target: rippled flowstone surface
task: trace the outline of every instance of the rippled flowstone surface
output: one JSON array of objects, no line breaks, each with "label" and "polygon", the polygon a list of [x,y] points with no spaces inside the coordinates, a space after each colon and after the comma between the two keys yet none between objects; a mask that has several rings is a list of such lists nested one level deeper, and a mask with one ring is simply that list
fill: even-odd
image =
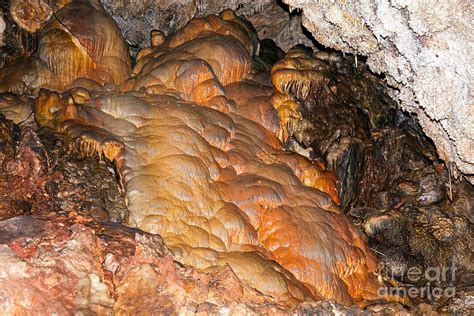
[{"label": "rippled flowstone surface", "polygon": [[[167,1],[135,0],[131,6],[129,1],[114,1],[102,0],[95,3],[102,3],[118,24],[134,55],[148,45],[148,34],[153,29],[158,29],[168,36],[183,26],[192,18],[219,13],[226,8],[232,8],[252,21],[262,38],[267,37],[272,39],[285,50],[298,43],[313,46],[315,42],[307,37],[314,37],[322,45],[348,53],[354,53],[368,58],[368,63],[374,72],[384,74],[386,80],[392,88],[391,93],[393,98],[400,102],[404,109],[416,115],[426,134],[433,140],[441,159],[452,162],[455,176],[462,174],[472,181],[473,167],[472,103],[469,86],[472,75],[471,67],[472,51],[468,44],[473,41],[470,28],[473,12],[469,1],[399,1],[395,3],[372,1],[363,2],[327,1],[314,2],[297,0],[273,1],[236,1],[232,0],[210,1],[184,0],[177,2]],[[3,32],[3,42],[8,44],[0,48],[0,66],[27,53],[32,53],[37,45],[38,30],[68,1],[34,1],[12,0],[3,2],[3,19],[0,28],[6,28]]]},{"label": "rippled flowstone surface", "polygon": [[[49,87],[47,71],[32,69],[40,80],[31,87],[28,73],[19,73],[19,77],[5,81],[5,90],[16,91],[19,82],[24,83],[31,93],[38,93],[35,102],[35,121],[43,128],[48,128],[65,139],[68,145],[77,145],[79,155],[114,161],[128,212],[125,223],[152,233],[159,233],[173,252],[176,260],[202,270],[229,265],[245,283],[284,302],[299,302],[310,299],[332,298],[341,303],[364,305],[366,301],[377,300],[376,290],[379,283],[375,275],[376,262],[373,253],[367,249],[357,230],[350,224],[335,204],[337,200],[334,175],[324,170],[324,166],[283,150],[275,134],[279,128],[278,119],[269,99],[272,90],[254,65],[254,56],[259,55],[259,41],[257,33],[250,23],[230,10],[203,18],[196,18],[167,38],[159,31],[151,32],[151,46],[139,52],[131,77],[119,84],[121,76],[109,78],[100,74],[102,70],[111,75],[124,73],[126,56],[119,45],[111,47],[110,43],[121,39],[114,24],[97,3],[70,2],[55,13],[75,32],[65,32],[64,25],[53,19],[46,23],[40,35],[39,48],[32,58],[39,58],[49,70],[71,83],[72,87],[54,86],[60,92],[43,90]],[[63,34],[62,40],[72,47],[59,53],[54,45],[49,43],[51,34]],[[77,56],[86,58],[93,57],[87,65],[101,71],[90,74],[75,63]],[[79,13],[94,13],[89,18],[98,19],[101,23],[95,24],[82,20]],[[9,69],[7,65],[0,73],[6,75]],[[113,80],[103,86],[101,80]],[[97,25],[106,26],[99,33]],[[100,208],[93,211],[100,216]]]},{"label": "rippled flowstone surface", "polygon": [[[271,40],[258,38],[265,33],[283,46],[292,28],[284,19],[273,19],[278,28],[261,25],[279,9],[271,6],[240,6],[236,9],[253,14],[254,26],[231,10],[192,20],[181,28],[150,31],[150,44],[136,55],[136,64],[131,70],[127,48],[117,26],[98,1],[67,1],[59,3],[11,1],[11,16],[24,30],[38,30],[35,49],[17,52],[22,56],[0,71],[0,127],[0,244],[6,272],[1,282],[5,312],[128,314],[140,312],[189,313],[286,313],[309,314],[342,313],[430,313],[434,311],[467,312],[472,298],[472,265],[469,235],[472,230],[472,185],[454,180],[451,168],[445,166],[415,120],[405,115],[387,95],[388,87],[367,70],[367,64],[352,57],[298,45],[284,52]],[[418,297],[410,293],[430,286],[446,294]],[[430,273],[447,267],[456,269],[435,279]],[[133,20],[147,0],[126,14]],[[387,293],[388,288],[412,292]],[[155,11],[166,16],[170,11],[165,8]],[[405,307],[385,301],[402,301]],[[202,2],[191,10],[203,10]]]}]

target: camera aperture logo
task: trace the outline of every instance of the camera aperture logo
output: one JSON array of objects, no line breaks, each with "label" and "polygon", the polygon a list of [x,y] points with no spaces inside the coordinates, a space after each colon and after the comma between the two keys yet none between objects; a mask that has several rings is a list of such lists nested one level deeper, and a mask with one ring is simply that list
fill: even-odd
[{"label": "camera aperture logo", "polygon": [[[380,287],[378,290],[379,297],[396,296],[408,297],[412,299],[434,299],[436,300],[442,297],[451,298],[455,296],[456,292],[456,288],[453,286],[440,286],[447,284],[455,284],[457,267],[454,264],[449,267],[429,267],[423,271],[423,270],[418,267],[410,267],[407,271],[406,275],[402,278],[402,282],[407,284],[409,286],[397,287],[390,286]],[[412,284],[417,284],[421,281],[426,281],[425,286],[418,287]],[[392,276],[385,274],[385,276],[391,279],[396,279]]]}]

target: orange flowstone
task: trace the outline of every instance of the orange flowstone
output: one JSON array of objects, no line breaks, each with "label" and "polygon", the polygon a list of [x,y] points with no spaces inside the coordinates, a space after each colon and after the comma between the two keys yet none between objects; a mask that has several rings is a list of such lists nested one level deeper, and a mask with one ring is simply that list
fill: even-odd
[{"label": "orange flowstone", "polygon": [[[50,71],[33,88],[52,86],[54,76],[65,78],[61,88],[68,84],[87,83],[88,87],[76,87],[61,94],[41,91],[36,101],[35,113],[38,124],[69,135],[79,141],[82,152],[88,155],[100,154],[116,162],[129,212],[128,224],[148,232],[160,234],[178,261],[205,270],[228,265],[245,284],[282,301],[293,303],[309,299],[332,298],[345,304],[361,303],[377,286],[374,274],[376,266],[375,258],[358,233],[336,206],[337,194],[334,175],[303,157],[283,151],[278,135],[282,134],[277,112],[272,106],[269,89],[249,80],[253,54],[258,53],[258,38],[250,24],[229,10],[220,15],[194,20],[170,38],[162,39],[158,33],[152,33],[154,46],[139,53],[132,77],[119,86],[124,93],[92,91],[93,83],[76,77],[85,77],[101,83],[120,83],[127,75],[128,57],[123,58],[121,37],[108,26],[110,21],[96,5],[85,4],[69,15],[65,13],[71,4],[57,12],[71,18],[71,28],[75,33],[74,39],[68,38],[57,22],[52,21],[42,29],[37,59],[31,61]],[[96,24],[76,19],[80,14],[90,12]],[[94,26],[104,22],[106,32],[98,33]],[[296,75],[296,87],[305,86]],[[59,50],[58,42],[67,49]]]}]

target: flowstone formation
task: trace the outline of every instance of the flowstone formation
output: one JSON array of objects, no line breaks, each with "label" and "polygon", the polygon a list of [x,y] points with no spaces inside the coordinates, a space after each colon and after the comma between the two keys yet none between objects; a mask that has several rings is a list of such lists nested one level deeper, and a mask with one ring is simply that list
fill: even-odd
[{"label": "flowstone formation", "polygon": [[[295,46],[281,59],[274,64],[271,72],[275,90],[272,101],[279,115],[282,126],[280,135],[286,147],[321,162],[337,175],[340,206],[364,233],[370,245],[381,261],[380,273],[400,282],[412,283],[406,287],[425,287],[430,285],[449,292],[473,283],[470,237],[473,209],[473,190],[467,181],[459,182],[454,180],[449,170],[440,160],[432,143],[423,134],[419,125],[411,118],[397,110],[397,106],[384,92],[384,88],[379,79],[365,70],[366,64],[362,61],[356,67],[351,56],[346,57],[336,52],[314,52],[304,46]],[[435,280],[426,275],[432,269],[449,269],[450,273]],[[426,296],[415,300],[426,299],[438,307],[445,300],[442,295]],[[423,278],[410,279],[410,271],[419,271],[424,273]]]},{"label": "flowstone formation", "polygon": [[[359,2],[335,1],[274,0],[250,1],[221,0],[217,1],[183,0],[176,2],[165,0],[134,0],[132,5],[127,1],[100,0],[106,10],[118,24],[134,58],[139,51],[148,45],[148,32],[155,27],[167,36],[184,26],[191,18],[220,13],[226,8],[231,8],[251,21],[262,38],[266,37],[272,39],[285,51],[299,43],[315,48],[324,46],[347,53],[358,54],[360,60],[366,58],[371,71],[381,74],[390,87],[389,91],[393,99],[400,103],[403,109],[417,117],[425,134],[433,140],[440,158],[448,164],[455,177],[463,176],[472,182],[473,167],[472,98],[469,84],[472,80],[472,35],[470,29],[473,13],[472,6],[469,1],[374,1]],[[4,46],[0,45],[0,66],[16,58],[35,51],[38,32],[34,33],[63,5],[70,1],[22,0],[10,0],[3,3],[3,19],[6,29],[3,33]]]},{"label": "flowstone formation", "polygon": [[[0,222],[0,266],[3,272],[0,278],[0,298],[2,315],[32,314],[43,315],[77,313],[103,315],[123,315],[138,314],[153,315],[159,313],[213,315],[226,313],[251,315],[274,314],[296,314],[300,315],[338,312],[343,314],[368,315],[354,306],[348,308],[333,301],[303,303],[293,308],[282,304],[242,283],[229,266],[205,273],[190,267],[186,267],[173,260],[172,255],[159,236],[117,224],[80,219],[56,218],[39,219],[29,216],[23,216]],[[374,305],[368,309],[373,312],[392,313],[404,313],[400,305]],[[426,307],[415,312],[430,312]],[[43,280],[54,282],[53,286]]]},{"label": "flowstone formation", "polygon": [[431,281],[422,278],[417,284],[401,284],[413,266],[425,273],[430,267],[454,264],[460,269],[456,277],[436,286],[469,286],[472,267],[468,237],[472,220],[472,186],[451,182],[451,175],[417,125],[386,95],[387,87],[353,57],[297,45],[284,52],[271,39],[260,40],[254,25],[231,10],[190,20],[184,27],[171,30],[150,30],[150,44],[135,55],[131,70],[129,53],[116,25],[97,0],[50,3],[11,1],[11,18],[23,28],[36,32],[38,46],[0,70],[0,180],[0,253],[5,273],[0,276],[0,300],[4,313],[95,313],[100,314],[179,313],[361,313],[354,303],[370,312],[433,313],[432,305],[440,311],[468,311],[469,292],[461,290],[454,297],[431,300],[379,292],[390,286],[401,288],[424,286]]},{"label": "flowstone formation", "polygon": [[[250,75],[251,55],[258,51],[257,36],[249,24],[230,11],[224,11],[221,15],[192,20],[188,25],[161,43],[155,40],[158,33],[152,31],[152,43],[158,44],[139,54],[132,78],[123,84],[120,88],[135,90],[123,94],[98,92],[77,88],[62,94],[40,92],[35,105],[36,120],[39,124],[78,139],[83,152],[92,155],[96,153],[116,161],[129,211],[128,224],[162,236],[179,261],[203,270],[228,264],[240,278],[256,289],[284,301],[300,301],[310,298],[333,298],[345,304],[376,298],[375,293],[378,283],[374,275],[376,264],[373,256],[358,234],[336,207],[337,195],[333,176],[303,157],[282,151],[278,139],[264,126],[273,123],[266,120],[271,114],[271,103],[261,104],[263,115],[254,121],[249,119],[249,106],[240,106],[226,95],[226,86],[240,81],[242,94],[259,88],[256,83],[241,81]],[[255,98],[263,97],[256,91]]]},{"label": "flowstone formation", "polygon": [[[128,49],[117,26],[113,20],[103,9],[97,1],[65,1],[65,5],[55,12],[50,8],[51,19],[39,31],[37,49],[32,55],[19,57],[3,68],[0,74],[0,92],[35,93],[41,88],[61,90],[67,87],[75,86],[74,81],[79,78],[88,78],[100,84],[119,84],[128,78],[131,69]],[[21,20],[26,25],[34,24],[35,12],[32,7],[27,5],[21,12],[33,12],[32,16],[22,16]],[[35,8],[42,13],[45,8]]]},{"label": "flowstone formation", "polygon": [[450,162],[455,175],[464,175],[472,184],[474,171],[474,131],[473,127],[474,107],[471,88],[473,51],[472,46],[473,38],[472,33],[473,7],[471,1],[404,1],[324,1],[284,0],[292,10],[301,10],[303,24],[322,45],[344,52],[358,54],[367,58],[368,65],[374,72],[385,74],[387,83],[393,88],[392,94],[404,109],[417,116],[423,130],[434,142],[440,157],[446,162]]}]

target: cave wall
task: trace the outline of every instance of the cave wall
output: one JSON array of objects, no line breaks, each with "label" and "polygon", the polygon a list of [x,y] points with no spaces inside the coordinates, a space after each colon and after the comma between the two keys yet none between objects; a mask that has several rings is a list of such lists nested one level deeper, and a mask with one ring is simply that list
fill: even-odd
[{"label": "cave wall", "polygon": [[[251,21],[258,31],[260,38],[272,38],[284,51],[299,43],[315,47],[301,24],[312,33],[315,40],[324,46],[365,57],[371,70],[384,76],[387,82],[392,87],[391,96],[400,103],[403,109],[415,115],[426,133],[435,143],[440,157],[448,163],[456,177],[462,174],[472,183],[474,182],[474,128],[474,107],[470,85],[472,80],[473,38],[470,26],[473,16],[472,6],[468,0],[400,0],[386,1],[374,0],[354,1],[340,0],[324,1],[302,0],[246,0],[242,1],[228,0],[181,0],[177,1],[163,0],[95,0],[101,2],[118,24],[131,49],[132,57],[141,49],[149,45],[149,31],[157,28],[167,36],[185,24],[193,17],[221,12],[225,8],[231,8]],[[1,51],[0,65],[14,58],[14,54]],[[53,1],[20,1],[10,0],[14,3],[43,3],[42,8],[47,4],[55,6]],[[0,48],[5,24],[0,14]]]},{"label": "cave wall", "polygon": [[451,163],[454,174],[458,176],[460,170],[472,184],[474,180],[474,107],[470,85],[472,81],[473,39],[471,28],[473,13],[471,2],[467,0],[452,1],[448,0],[400,0],[388,1],[372,0],[356,1],[338,0],[328,1],[284,0],[289,6],[290,10],[301,9],[303,24],[319,43],[331,48],[368,57],[367,62],[372,71],[385,75],[386,80],[393,89],[392,96],[399,101],[403,109],[417,116],[425,132],[435,143],[440,157],[445,161]]},{"label": "cave wall", "polygon": [[142,48],[148,45],[148,31],[155,27],[167,34],[182,26],[192,17],[221,12],[226,7],[232,8],[249,19],[258,31],[261,38],[270,37],[285,50],[298,43],[311,46],[312,42],[303,33],[302,25],[311,32],[316,41],[327,47],[367,57],[367,63],[373,72],[385,75],[388,84],[393,88],[392,97],[400,103],[403,109],[415,115],[426,133],[435,143],[440,157],[451,165],[454,176],[464,174],[469,181],[474,182],[474,148],[472,144],[474,137],[474,111],[469,84],[472,78],[473,39],[470,30],[470,24],[473,19],[472,7],[469,0],[409,0],[383,1],[375,0],[353,1],[340,0],[328,1],[293,0],[273,1],[195,0],[167,1],[136,0],[132,7],[125,1],[100,0],[114,17],[131,47]]},{"label": "cave wall", "polygon": [[[100,0],[104,7],[113,17],[122,31],[124,37],[132,48],[142,49],[149,45],[149,34],[150,30],[155,29],[162,31],[165,35],[169,35],[185,25],[190,20],[194,17],[210,14],[218,14],[226,8],[237,9],[239,1],[228,1],[220,0],[210,1],[188,0],[175,1],[165,0],[154,1],[146,0],[136,0],[132,1],[122,0]],[[133,5],[129,4],[133,1]]]},{"label": "cave wall", "polygon": [[303,33],[300,15],[287,12],[283,7],[274,0],[182,0],[178,1],[162,0],[134,0],[131,7],[130,1],[120,0],[100,0],[104,7],[113,17],[122,31],[123,35],[131,47],[133,56],[138,50],[149,46],[149,32],[153,29],[158,29],[166,35],[172,34],[194,17],[202,17],[211,14],[218,14],[229,7],[238,14],[246,17],[254,26],[261,38],[272,38],[282,49],[287,50],[297,43],[302,43],[311,47],[312,41]]}]

